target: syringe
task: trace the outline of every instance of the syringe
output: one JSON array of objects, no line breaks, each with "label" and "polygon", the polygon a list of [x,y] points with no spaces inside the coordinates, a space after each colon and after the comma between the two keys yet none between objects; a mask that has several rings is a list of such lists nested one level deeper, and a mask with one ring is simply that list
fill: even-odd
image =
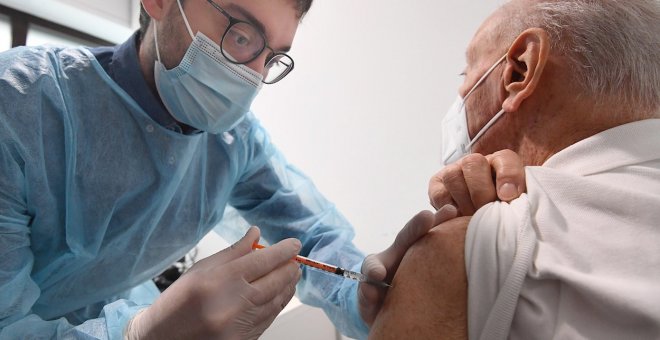
[{"label": "syringe", "polygon": [[[352,271],[339,267],[331,265],[322,262],[316,261],[299,255],[294,258],[294,260],[302,264],[321,270],[325,272],[330,273],[354,280],[382,287],[391,287],[391,285],[383,281],[375,280],[371,279],[364,274]],[[256,243],[253,244],[253,249],[262,249],[266,247],[262,245],[257,243]]]}]

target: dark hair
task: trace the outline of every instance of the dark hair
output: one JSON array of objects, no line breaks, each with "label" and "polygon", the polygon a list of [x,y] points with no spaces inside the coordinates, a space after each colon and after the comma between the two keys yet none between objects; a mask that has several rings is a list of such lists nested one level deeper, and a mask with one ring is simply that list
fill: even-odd
[{"label": "dark hair", "polygon": [[[144,37],[144,35],[150,23],[150,17],[141,4],[140,5],[140,13],[139,22],[140,26],[139,30],[140,34],[140,37]],[[308,12],[311,7],[313,0],[294,0],[296,9],[298,12],[299,18],[302,18]],[[181,0],[182,4],[185,0]]]}]

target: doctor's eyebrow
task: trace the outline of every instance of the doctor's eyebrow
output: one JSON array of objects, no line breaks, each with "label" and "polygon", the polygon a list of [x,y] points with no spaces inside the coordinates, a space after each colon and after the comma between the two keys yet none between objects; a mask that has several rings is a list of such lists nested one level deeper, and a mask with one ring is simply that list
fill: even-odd
[{"label": "doctor's eyebrow", "polygon": [[[254,25],[268,38],[268,33],[264,24],[255,17],[247,10],[239,5],[231,3],[226,6],[227,9],[231,9],[243,16],[245,20]],[[278,50],[277,52],[288,52],[291,50],[291,46],[287,46],[283,48]]]}]

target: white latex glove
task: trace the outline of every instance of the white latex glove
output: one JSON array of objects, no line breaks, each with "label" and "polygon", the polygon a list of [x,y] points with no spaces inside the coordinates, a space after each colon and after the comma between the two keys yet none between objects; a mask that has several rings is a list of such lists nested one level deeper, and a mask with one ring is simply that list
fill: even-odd
[{"label": "white latex glove", "polygon": [[[383,252],[367,256],[364,261],[361,269],[362,273],[373,279],[390,282],[394,276],[402,259],[410,247],[420,238],[427,234],[429,230],[441,223],[457,216],[456,208],[450,205],[447,205],[436,212],[435,214],[429,211],[423,211],[419,213],[410,220],[398,234],[393,244]],[[387,293],[387,288],[383,288],[365,283],[360,283],[358,290],[358,299],[360,314],[366,323],[370,328],[381,308],[382,304]]]},{"label": "white latex glove", "polygon": [[126,328],[125,337],[131,339],[257,339],[273,321],[295,293],[295,285],[301,277],[301,271],[298,264],[292,260],[301,249],[300,241],[293,239],[287,239],[265,249],[252,252],[252,244],[260,239],[260,230],[252,226],[243,238],[233,245],[197,263],[162,294],[151,306],[135,316]]}]

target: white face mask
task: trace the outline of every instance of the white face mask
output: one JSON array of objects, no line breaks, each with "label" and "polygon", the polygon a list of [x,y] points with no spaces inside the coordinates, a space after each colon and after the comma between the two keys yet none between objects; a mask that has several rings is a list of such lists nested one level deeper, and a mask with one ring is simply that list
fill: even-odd
[{"label": "white face mask", "polygon": [[466,155],[472,153],[471,148],[474,143],[505,113],[503,108],[478,132],[474,139],[470,140],[467,122],[467,113],[465,107],[465,101],[498,65],[506,59],[506,54],[493,65],[492,65],[473,87],[463,99],[460,94],[443,119],[441,129],[442,127],[442,159],[445,166],[457,161]]}]

